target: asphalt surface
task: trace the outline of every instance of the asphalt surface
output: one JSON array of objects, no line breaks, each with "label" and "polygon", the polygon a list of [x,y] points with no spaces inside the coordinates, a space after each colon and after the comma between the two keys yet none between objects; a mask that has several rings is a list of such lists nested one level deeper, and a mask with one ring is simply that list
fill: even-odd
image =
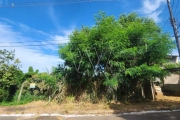
[{"label": "asphalt surface", "polygon": [[103,115],[105,116],[101,115],[102,116],[97,115],[93,116],[94,115],[90,116],[85,116],[87,115],[81,116],[72,116],[68,115],[64,116],[57,116],[59,117],[53,116],[40,116],[26,117],[22,117],[8,116],[4,117],[0,116],[0,120],[180,120],[180,113],[179,111],[177,112],[164,112],[152,113],[148,113],[144,114],[144,113],[137,114],[117,115]]}]

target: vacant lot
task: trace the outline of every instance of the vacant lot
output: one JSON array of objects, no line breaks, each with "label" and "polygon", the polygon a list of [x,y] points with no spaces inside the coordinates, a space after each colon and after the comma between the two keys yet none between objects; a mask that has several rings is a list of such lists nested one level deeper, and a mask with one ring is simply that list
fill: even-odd
[{"label": "vacant lot", "polygon": [[25,105],[13,106],[4,106],[6,107],[0,106],[0,114],[10,114],[14,113],[19,114],[34,113],[38,114],[43,113],[52,113],[71,114],[89,114],[93,113],[100,114],[114,113],[129,112],[134,112],[148,110],[156,110],[179,109],[180,107],[180,97],[164,96],[157,96],[157,100],[153,101],[149,101],[147,102],[123,104],[119,103],[115,104],[116,103],[112,103],[106,104],[108,103],[101,103],[97,104],[78,102],[80,103],[70,103],[72,102],[66,103],[58,104],[51,102],[48,106],[46,101],[36,101],[29,103]]}]

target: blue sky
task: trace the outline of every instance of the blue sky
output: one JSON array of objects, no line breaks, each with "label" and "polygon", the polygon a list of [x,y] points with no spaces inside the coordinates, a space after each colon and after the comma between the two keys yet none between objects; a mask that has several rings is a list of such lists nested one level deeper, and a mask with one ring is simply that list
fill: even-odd
[{"label": "blue sky", "polygon": [[[164,32],[169,32],[173,39],[173,34],[169,19],[169,13],[167,7],[166,0],[0,0],[0,49],[15,50],[16,58],[20,59],[22,67],[21,69],[25,72],[27,71],[29,66],[33,66],[34,69],[38,69],[42,72],[51,71],[51,67],[63,62],[58,55],[58,44],[62,43],[66,43],[69,41],[68,37],[74,29],[82,27],[81,25],[92,27],[95,23],[94,19],[94,15],[98,13],[100,10],[104,11],[109,15],[114,15],[117,19],[120,14],[124,13],[137,12],[140,16],[149,17],[153,19],[163,28]],[[180,14],[178,14],[180,11],[180,0],[171,0],[171,5],[173,9],[173,13],[175,17],[180,20]],[[177,54],[176,49],[172,54]]]}]

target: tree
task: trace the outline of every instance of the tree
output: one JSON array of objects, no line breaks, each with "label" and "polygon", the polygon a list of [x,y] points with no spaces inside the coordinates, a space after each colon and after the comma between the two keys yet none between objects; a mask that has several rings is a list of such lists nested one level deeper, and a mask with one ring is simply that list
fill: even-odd
[{"label": "tree", "polygon": [[[102,97],[102,93],[106,93],[105,96],[110,97],[109,95],[114,95],[119,101],[124,95],[127,99],[133,97],[139,94],[140,87],[148,81],[152,81],[156,77],[162,77],[165,75],[165,71],[162,68],[162,63],[166,61],[167,55],[171,53],[172,49],[174,48],[174,44],[170,38],[170,36],[162,32],[161,28],[152,20],[148,18],[144,18],[138,17],[138,15],[134,13],[127,15],[123,14],[116,20],[114,16],[107,16],[104,12],[100,12],[99,14],[95,16],[96,21],[96,25],[91,28],[83,26],[81,30],[75,30],[70,36],[70,42],[65,46],[60,46],[59,53],[61,58],[65,60],[65,65],[68,66],[67,74],[66,75],[67,81],[73,88],[74,94],[77,94],[80,90],[81,87],[85,90],[90,89],[90,94],[94,94],[95,97]],[[108,94],[108,91],[112,93]],[[116,97],[120,96],[119,98]]]},{"label": "tree", "polygon": [[24,74],[23,78],[23,82],[30,78],[32,78],[33,75],[38,74],[39,70],[34,71],[33,67],[31,66],[29,66],[28,71],[28,72]]},{"label": "tree", "polygon": [[34,73],[34,70],[32,66],[31,65],[28,69],[28,73]]},{"label": "tree", "polygon": [[14,60],[14,51],[0,50],[0,101],[5,100],[11,100],[16,91],[17,88],[21,81],[21,77],[23,74],[21,70],[19,69],[19,65],[20,61],[18,59]]}]

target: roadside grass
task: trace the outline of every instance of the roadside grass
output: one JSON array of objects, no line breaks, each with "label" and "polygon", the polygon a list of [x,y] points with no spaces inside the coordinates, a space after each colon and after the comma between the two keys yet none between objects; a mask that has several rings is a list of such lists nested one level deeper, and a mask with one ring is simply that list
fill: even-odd
[{"label": "roadside grass", "polygon": [[46,98],[43,96],[36,96],[29,94],[24,94],[26,95],[22,95],[20,100],[18,100],[18,96],[16,94],[13,99],[14,100],[7,102],[9,101],[2,101],[0,104],[0,106],[12,106],[21,105],[29,103],[33,101],[43,100]]},{"label": "roadside grass", "polygon": [[[67,97],[67,98],[65,102],[58,104],[57,103],[52,101],[47,106],[48,101],[40,100],[34,101],[33,99],[24,98],[26,100],[20,99],[22,100],[18,103],[14,101],[15,102],[6,103],[2,103],[0,107],[0,113],[5,113],[3,112],[12,113],[15,111],[18,111],[18,113],[38,113],[36,114],[45,113],[52,113],[71,114],[110,114],[128,112],[135,112],[153,110],[169,110],[180,109],[180,97],[164,96],[157,96],[157,99],[154,101],[144,101],[136,103],[130,103],[126,104],[122,103],[113,103],[102,102],[94,104],[89,102],[80,102],[74,101],[74,97],[72,96]],[[31,103],[29,100],[33,100]]]},{"label": "roadside grass", "polygon": [[[153,110],[169,110],[180,109],[180,97],[164,96],[160,96],[162,97],[156,97],[158,98],[154,101],[149,100],[136,103],[130,103],[126,104],[122,103],[103,103],[103,102],[95,104],[86,102],[78,102],[66,103],[56,104],[56,107],[59,106],[57,107],[62,110],[61,111],[60,113],[69,114],[112,114],[128,112],[135,112]],[[53,107],[53,105],[52,103],[51,110],[56,112],[57,108]]]}]

